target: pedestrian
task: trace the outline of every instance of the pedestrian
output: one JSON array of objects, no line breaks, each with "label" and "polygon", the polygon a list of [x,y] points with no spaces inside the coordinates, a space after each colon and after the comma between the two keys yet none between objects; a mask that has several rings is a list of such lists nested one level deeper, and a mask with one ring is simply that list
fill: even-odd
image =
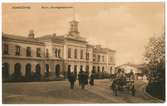
[{"label": "pedestrian", "polygon": [[131,93],[132,91],[132,96],[136,96],[135,95],[136,90],[134,84],[132,84]]},{"label": "pedestrian", "polygon": [[72,72],[70,73],[69,74],[68,79],[70,83],[70,88],[73,89],[74,89],[74,85],[76,80],[75,74]]},{"label": "pedestrian", "polygon": [[84,89],[85,88],[86,80],[86,75],[84,71],[81,71],[79,75],[79,79],[81,88]]},{"label": "pedestrian", "polygon": [[85,76],[85,85],[88,85],[89,80],[88,82],[89,78],[89,73],[88,72],[84,72]]},{"label": "pedestrian", "polygon": [[81,86],[81,75],[82,71],[80,71],[78,75],[78,78],[79,86]]},{"label": "pedestrian", "polygon": [[113,93],[116,97],[117,95],[118,88],[117,81],[115,78],[112,83],[112,87]]},{"label": "pedestrian", "polygon": [[130,74],[130,80],[134,80],[134,73],[132,69],[129,74]]},{"label": "pedestrian", "polygon": [[90,76],[90,79],[89,84],[92,86],[94,86],[94,76],[95,76],[93,72]]}]

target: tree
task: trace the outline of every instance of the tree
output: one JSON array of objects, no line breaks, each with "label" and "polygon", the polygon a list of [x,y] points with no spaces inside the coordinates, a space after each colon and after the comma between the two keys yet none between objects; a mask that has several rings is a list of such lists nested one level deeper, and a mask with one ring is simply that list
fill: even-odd
[{"label": "tree", "polygon": [[164,33],[159,36],[155,36],[151,37],[148,44],[145,49],[145,54],[144,56],[147,63],[147,70],[149,70],[149,72],[148,76],[149,82],[147,88],[147,92],[151,94],[151,95],[160,99],[165,100],[165,35]]},{"label": "tree", "polygon": [[145,59],[147,62],[149,69],[150,70],[154,71],[152,70],[154,70],[156,74],[160,74],[161,78],[164,78],[165,72],[165,35],[164,33],[159,36],[155,36],[151,37],[148,44],[145,49],[145,56],[144,54]]}]

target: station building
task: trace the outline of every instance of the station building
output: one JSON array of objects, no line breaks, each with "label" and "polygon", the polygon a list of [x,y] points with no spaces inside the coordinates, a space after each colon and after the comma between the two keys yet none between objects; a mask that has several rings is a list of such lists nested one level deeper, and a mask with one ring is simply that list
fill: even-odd
[{"label": "station building", "polygon": [[3,80],[7,80],[8,79],[13,75],[15,75],[16,79],[20,76],[24,77],[28,79],[28,77],[37,73],[41,75],[40,79],[37,80],[45,79],[46,75],[49,79],[53,79],[57,78],[61,76],[65,76],[65,72],[73,71],[77,74],[80,70],[87,71],[90,73],[93,71],[98,72],[103,72],[112,73],[114,72],[115,64],[115,50],[112,50],[108,48],[102,48],[101,45],[93,45],[89,44],[85,38],[81,37],[79,32],[78,29],[78,21],[74,20],[70,22],[70,30],[68,34],[62,35],[51,34],[42,36],[40,37],[36,37],[33,31],[30,31],[28,35],[20,36],[10,34],[2,33],[2,68]]}]

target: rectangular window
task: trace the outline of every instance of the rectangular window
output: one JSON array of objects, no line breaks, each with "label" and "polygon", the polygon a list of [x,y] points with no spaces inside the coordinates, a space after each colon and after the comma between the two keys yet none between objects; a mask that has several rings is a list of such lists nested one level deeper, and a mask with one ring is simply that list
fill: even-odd
[{"label": "rectangular window", "polygon": [[80,53],[80,59],[83,59],[83,50],[81,50]]},{"label": "rectangular window", "polygon": [[96,61],[96,56],[97,55],[93,54],[93,61]]},{"label": "rectangular window", "polygon": [[58,56],[60,59],[61,55],[60,57],[61,53],[61,49],[58,49]]},{"label": "rectangular window", "polygon": [[74,65],[74,73],[77,74],[77,65]]},{"label": "rectangular window", "polygon": [[100,55],[98,55],[98,62],[100,62]]},{"label": "rectangular window", "polygon": [[55,57],[58,57],[58,50],[59,49],[55,48]]},{"label": "rectangular window", "polygon": [[46,57],[49,57],[49,53],[47,48],[46,51]]},{"label": "rectangular window", "polygon": [[75,49],[74,52],[74,58],[77,59],[77,49]]},{"label": "rectangular window", "polygon": [[86,53],[86,60],[89,60],[89,53]]},{"label": "rectangular window", "polygon": [[38,47],[36,53],[37,57],[41,57],[41,49],[39,48]]},{"label": "rectangular window", "polygon": [[4,44],[3,47],[3,53],[4,55],[8,55],[9,54],[8,49],[9,49],[8,44]]},{"label": "rectangular window", "polygon": [[28,46],[26,50],[26,54],[29,58],[31,55],[31,48],[29,47]]},{"label": "rectangular window", "polygon": [[71,48],[68,48],[68,58],[71,58]]},{"label": "rectangular window", "polygon": [[102,60],[104,63],[104,56],[102,56]]},{"label": "rectangular window", "polygon": [[20,49],[21,47],[20,46],[16,46],[16,50],[15,54],[16,56],[20,56]]}]

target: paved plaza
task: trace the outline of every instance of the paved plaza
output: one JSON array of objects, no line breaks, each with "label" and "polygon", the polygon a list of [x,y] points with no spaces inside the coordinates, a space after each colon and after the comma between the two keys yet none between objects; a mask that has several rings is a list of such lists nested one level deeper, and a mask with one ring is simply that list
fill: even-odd
[{"label": "paved plaza", "polygon": [[135,81],[136,92],[136,96],[133,96],[127,92],[120,92],[119,91],[118,96],[114,96],[109,86],[111,85],[111,81],[109,80],[95,80],[95,86],[91,87],[92,86],[88,86],[83,90],[80,88],[78,82],[76,84],[74,89],[72,90],[70,89],[68,81],[60,81],[40,82],[36,82],[16,83],[3,83],[3,103],[6,104],[14,103],[25,104],[40,104],[65,103],[151,103],[160,102],[148,96],[144,93],[144,88],[147,84],[143,81]]}]

